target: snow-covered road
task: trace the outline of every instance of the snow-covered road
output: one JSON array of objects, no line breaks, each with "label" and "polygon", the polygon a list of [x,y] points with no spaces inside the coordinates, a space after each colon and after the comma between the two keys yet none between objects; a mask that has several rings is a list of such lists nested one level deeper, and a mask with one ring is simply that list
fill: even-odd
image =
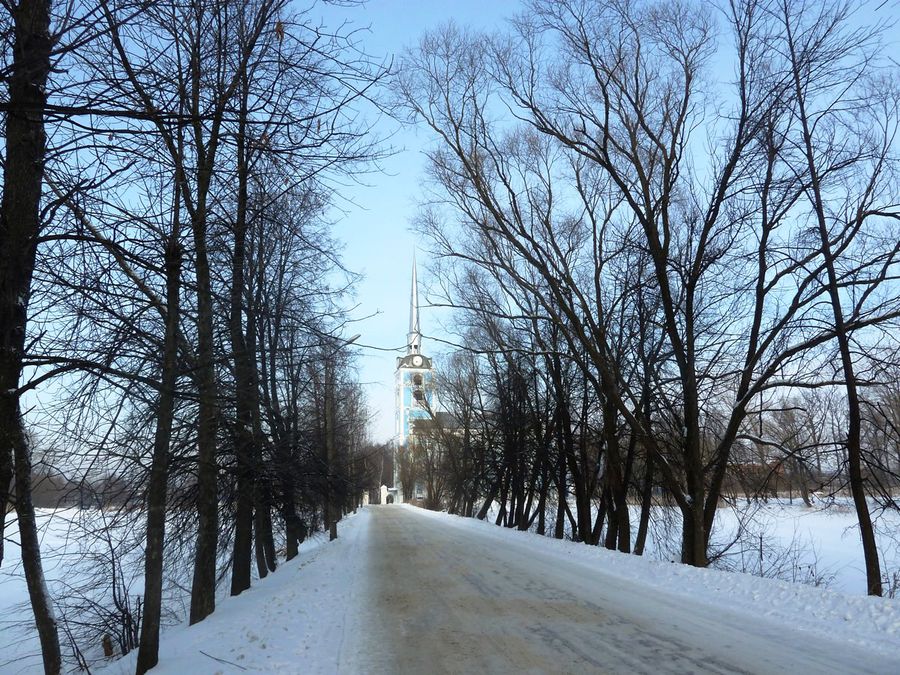
[{"label": "snow-covered road", "polygon": [[[900,674],[900,602],[847,595],[813,587],[650,560],[493,526],[484,522],[403,506],[372,506],[340,521],[338,540],[304,543],[299,556],[236,598],[223,598],[213,615],[195,626],[173,626],[162,635],[158,673],[167,675],[419,673],[873,673]],[[106,675],[133,674],[135,653],[109,664]],[[0,668],[0,674],[31,672],[23,661]]]},{"label": "snow-covered road", "polygon": [[415,509],[389,506],[372,509],[367,539],[369,564],[365,605],[378,608],[366,633],[369,646],[371,672],[435,673],[590,672],[731,672],[900,673],[900,658],[820,637],[771,620],[755,621],[744,612],[689,599],[603,572],[602,566],[559,556],[536,545],[530,535],[497,539],[498,528],[468,528],[462,521],[435,517]]}]

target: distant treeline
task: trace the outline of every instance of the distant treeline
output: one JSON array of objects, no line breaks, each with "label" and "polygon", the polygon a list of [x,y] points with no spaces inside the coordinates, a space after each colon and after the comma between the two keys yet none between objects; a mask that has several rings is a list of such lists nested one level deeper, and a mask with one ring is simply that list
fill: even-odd
[{"label": "distant treeline", "polygon": [[[37,466],[34,473],[32,497],[35,508],[94,508],[123,507],[135,503],[134,491],[124,480],[112,476],[104,475],[87,478],[75,476],[68,476],[49,467]],[[6,511],[11,511],[15,506],[11,498]]]}]

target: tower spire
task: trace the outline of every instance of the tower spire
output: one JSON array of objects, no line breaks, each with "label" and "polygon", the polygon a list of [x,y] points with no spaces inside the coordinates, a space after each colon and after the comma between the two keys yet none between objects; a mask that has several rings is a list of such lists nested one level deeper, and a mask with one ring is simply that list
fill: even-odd
[{"label": "tower spire", "polygon": [[418,304],[417,271],[416,266],[415,251],[413,255],[412,276],[410,306],[410,317],[408,337],[408,354],[420,354],[421,338],[419,319]]}]

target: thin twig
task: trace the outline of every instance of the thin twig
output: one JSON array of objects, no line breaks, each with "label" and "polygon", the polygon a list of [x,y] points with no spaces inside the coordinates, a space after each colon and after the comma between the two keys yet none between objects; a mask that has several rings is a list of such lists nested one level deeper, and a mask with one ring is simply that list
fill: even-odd
[{"label": "thin twig", "polygon": [[220,658],[211,655],[207,653],[202,650],[199,650],[199,654],[200,653],[212,659],[220,662],[226,664],[234,666],[246,672],[247,668],[233,662]]}]

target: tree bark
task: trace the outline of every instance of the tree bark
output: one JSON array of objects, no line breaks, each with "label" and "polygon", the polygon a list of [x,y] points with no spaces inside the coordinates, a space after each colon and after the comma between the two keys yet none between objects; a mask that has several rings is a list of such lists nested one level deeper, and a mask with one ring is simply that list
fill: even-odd
[{"label": "tree bark", "polygon": [[565,531],[565,513],[566,501],[568,498],[568,492],[566,480],[566,465],[564,459],[560,456],[558,460],[557,495],[557,502],[556,517],[554,527],[554,538],[563,540]]},{"label": "tree bark", "polygon": [[[232,563],[231,595],[237,595],[251,587],[251,565],[256,462],[255,457],[252,402],[255,398],[252,391],[253,381],[249,364],[250,355],[246,347],[243,320],[245,282],[244,273],[246,254],[248,191],[248,171],[245,133],[248,89],[245,75],[243,75],[237,137],[237,200],[233,236],[229,324],[235,383],[235,407],[236,415],[234,437],[237,476],[235,528]],[[265,565],[261,565],[261,577],[265,575]]]},{"label": "tree bark", "polygon": [[161,608],[169,452],[174,415],[175,393],[178,371],[178,332],[180,313],[180,301],[182,255],[178,241],[179,233],[177,222],[166,248],[166,277],[167,299],[161,385],[157,414],[157,421],[147,498],[147,538],[145,554],[145,574],[144,605],[136,670],[138,675],[145,673],[158,664]]},{"label": "tree bark", "polygon": [[650,513],[652,505],[653,465],[653,455],[647,452],[646,459],[646,471],[642,491],[641,510],[639,520],[638,529],[635,541],[634,551],[635,555],[643,555],[645,544],[649,527]]},{"label": "tree bark", "polygon": [[603,403],[604,425],[604,436],[606,444],[606,468],[612,508],[610,511],[609,530],[615,529],[615,541],[619,552],[631,553],[631,536],[630,521],[627,503],[627,480],[623,474],[623,464],[620,451],[617,430],[617,421],[616,406],[609,398],[605,398]]},{"label": "tree bark", "polygon": [[277,561],[271,519],[271,507],[268,489],[264,483],[257,481],[254,518],[255,539],[254,538],[257,567],[260,578],[264,578],[270,571],[274,572],[277,567]]},{"label": "tree bark", "polygon": [[835,335],[839,349],[847,399],[848,427],[846,441],[849,482],[859,524],[866,569],[868,595],[882,596],[882,583],[878,553],[873,524],[866,499],[865,486],[861,468],[862,447],[861,434],[862,415],[849,334],[846,325],[835,264],[835,255],[832,250],[832,235],[828,229],[819,170],[816,161],[816,149],[806,105],[805,91],[801,78],[801,71],[806,68],[795,51],[790,19],[786,19],[785,24],[790,51],[794,89],[797,99],[798,115],[802,131],[803,148],[807,161],[811,191],[811,199],[816,221],[827,278],[827,290],[832,311]]},{"label": "tree bark", "polygon": [[46,145],[44,114],[47,102],[46,86],[50,70],[53,44],[49,31],[51,2],[47,0],[22,0],[11,10],[14,40],[5,129],[6,149],[2,203],[0,207],[0,483],[0,541],[3,537],[10,476],[14,476],[15,502],[20,534],[22,562],[41,646],[45,673],[60,673],[61,657],[56,623],[44,577],[31,491],[31,462],[30,449],[20,409],[18,389],[24,355],[28,305],[41,227],[40,212]]},{"label": "tree bark", "polygon": [[218,412],[214,355],[213,309],[211,283],[206,237],[206,199],[211,173],[207,168],[200,172],[199,200],[192,222],[195,250],[198,352],[197,382],[199,399],[197,444],[198,456],[198,493],[197,497],[198,529],[191,593],[190,624],[200,622],[215,610],[216,562],[218,543],[218,467],[216,455],[217,420]]},{"label": "tree bark", "polygon": [[[332,541],[337,538],[337,524],[338,516],[336,507],[334,503],[334,489],[336,454],[336,413],[334,384],[334,368],[331,361],[333,354],[327,357],[325,365],[324,402],[324,423],[325,441],[324,445],[326,474],[324,508],[325,516],[325,525],[329,532],[329,540]],[[405,495],[408,501],[411,495]]]}]

